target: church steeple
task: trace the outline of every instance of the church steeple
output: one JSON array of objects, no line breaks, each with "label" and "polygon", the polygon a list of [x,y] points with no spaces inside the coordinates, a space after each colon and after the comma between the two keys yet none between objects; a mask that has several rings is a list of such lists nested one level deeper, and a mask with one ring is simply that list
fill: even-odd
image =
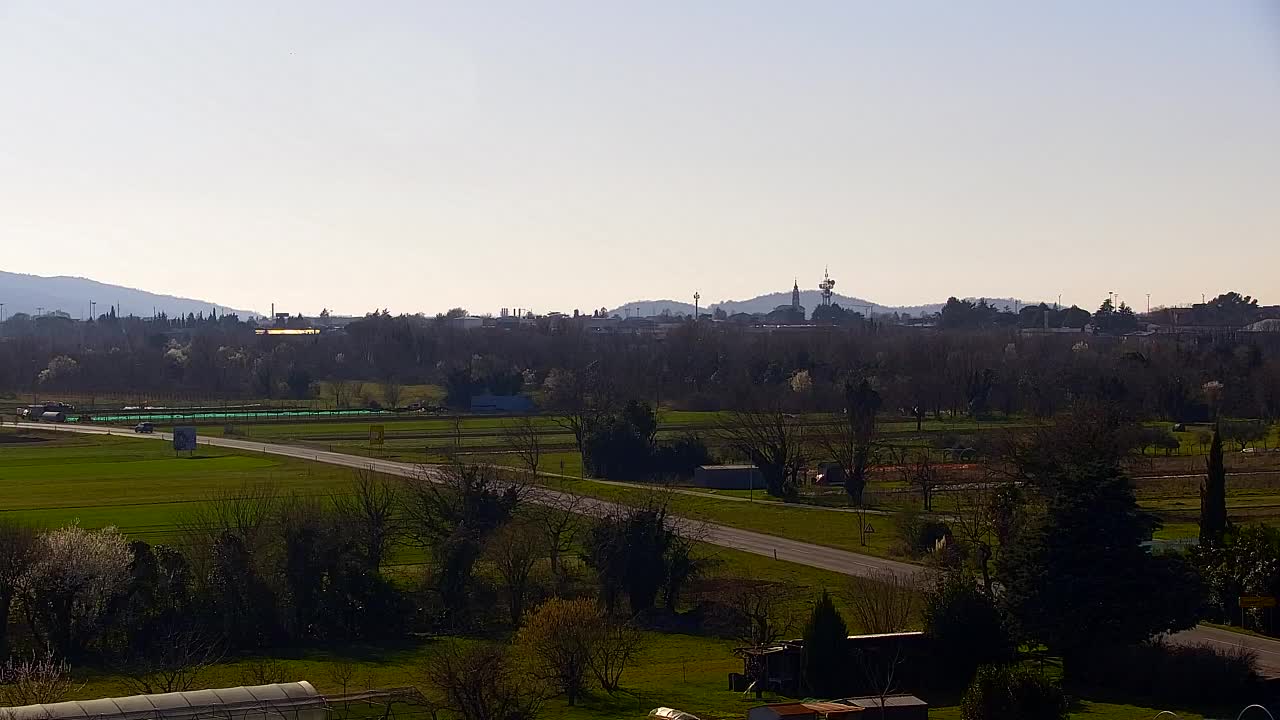
[{"label": "church steeple", "polygon": [[798,285],[798,277],[793,282],[793,287],[791,303],[793,308],[800,308],[800,291]]}]

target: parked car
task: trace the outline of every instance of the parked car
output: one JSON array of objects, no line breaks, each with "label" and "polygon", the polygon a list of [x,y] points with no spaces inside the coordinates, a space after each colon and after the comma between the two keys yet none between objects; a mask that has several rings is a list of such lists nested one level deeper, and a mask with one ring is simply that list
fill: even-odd
[{"label": "parked car", "polygon": [[153,423],[149,422],[142,422],[135,425],[134,430],[137,433],[154,433],[154,428]]}]

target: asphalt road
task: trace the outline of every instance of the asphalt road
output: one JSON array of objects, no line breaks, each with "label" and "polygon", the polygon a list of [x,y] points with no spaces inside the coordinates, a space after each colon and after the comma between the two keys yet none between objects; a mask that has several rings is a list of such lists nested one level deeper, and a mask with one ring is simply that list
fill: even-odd
[{"label": "asphalt road", "polygon": [[[701,524],[698,528],[699,539],[720,546],[852,576],[866,577],[878,573],[890,572],[904,578],[912,578],[928,571],[920,566],[721,525]],[[358,469],[364,469],[401,477],[416,477],[432,472],[431,467],[281,444],[265,443],[221,437],[203,436],[198,439],[200,444],[289,457]],[[1266,675],[1280,678],[1280,641],[1202,626],[1170,636],[1172,641],[1181,644],[1207,644],[1219,647],[1247,648],[1257,654],[1259,668]],[[94,426],[17,423],[21,428],[131,437],[170,441],[172,436],[167,433],[137,434],[127,429]],[[592,498],[578,497],[575,512],[596,516],[604,515],[621,508],[617,504]],[[558,491],[540,488],[534,502],[551,503],[564,502],[574,496]]]}]

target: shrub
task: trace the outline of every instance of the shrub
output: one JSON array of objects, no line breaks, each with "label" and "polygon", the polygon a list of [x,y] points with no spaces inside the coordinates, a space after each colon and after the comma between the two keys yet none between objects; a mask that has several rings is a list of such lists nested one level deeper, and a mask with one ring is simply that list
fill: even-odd
[{"label": "shrub", "polygon": [[516,637],[516,647],[523,655],[529,676],[564,695],[571,707],[588,687],[590,677],[611,694],[619,689],[622,674],[633,662],[640,649],[641,635],[631,627],[616,623],[604,615],[594,603],[587,599],[566,600],[553,598],[530,613]]},{"label": "shrub", "polygon": [[946,539],[949,543],[952,539],[952,533],[949,527],[945,522],[914,513],[904,513],[899,520],[898,529],[898,535],[904,553],[917,559],[932,552],[937,548],[939,540]]},{"label": "shrub", "polygon": [[961,715],[964,720],[1061,720],[1067,716],[1068,702],[1058,683],[1026,668],[1010,666],[985,666],[978,669],[973,682],[964,694],[961,704]]},{"label": "shrub", "polygon": [[654,450],[652,460],[652,471],[661,475],[675,475],[683,477],[692,476],[695,467],[712,463],[711,454],[704,440],[696,434],[686,433],[672,440],[660,442]]},{"label": "shrub", "polygon": [[1097,688],[1119,691],[1164,703],[1211,704],[1226,698],[1246,698],[1260,686],[1255,655],[1247,648],[1233,647],[1220,649],[1206,644],[1188,645],[1175,645],[1159,640],[1138,645],[1114,648],[1094,658],[1081,680]]},{"label": "shrub", "polygon": [[525,720],[536,717],[540,703],[539,694],[525,683],[519,671],[511,661],[505,648],[489,645],[466,647],[454,643],[444,647],[427,662],[424,671],[427,686],[432,687],[437,703],[461,720]]}]

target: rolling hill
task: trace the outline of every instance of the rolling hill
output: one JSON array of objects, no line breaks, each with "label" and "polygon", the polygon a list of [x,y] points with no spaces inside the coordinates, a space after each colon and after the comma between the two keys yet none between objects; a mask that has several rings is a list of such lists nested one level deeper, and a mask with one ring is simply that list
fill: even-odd
[{"label": "rolling hill", "polygon": [[[781,305],[790,305],[791,297],[789,292],[775,292],[740,301],[727,300],[700,306],[701,312],[712,312],[716,309],[723,309],[730,315],[737,313],[766,313]],[[873,314],[884,314],[897,313],[909,316],[931,315],[942,308],[943,302],[909,306],[889,306],[860,298],[841,295],[833,293],[833,303],[853,311],[864,312],[869,306]],[[627,303],[612,310],[610,314],[651,316],[661,314],[665,311],[675,314],[693,314],[694,304],[670,300],[643,300]],[[801,290],[801,303],[809,313],[821,303],[821,293],[816,290]],[[1017,301],[1012,298],[987,298],[987,303],[1006,309],[1012,309]]]},{"label": "rolling hill", "polygon": [[111,305],[119,305],[119,313],[149,316],[155,311],[173,315],[193,313],[208,313],[216,307],[220,313],[236,313],[242,318],[257,316],[257,312],[231,308],[209,301],[157,294],[131,288],[103,283],[84,278],[63,276],[49,277],[0,271],[0,303],[4,303],[5,317],[18,313],[34,314],[39,310],[46,312],[62,311],[74,318],[83,318],[89,315],[90,300],[96,302],[96,313],[101,314],[108,311]]}]

